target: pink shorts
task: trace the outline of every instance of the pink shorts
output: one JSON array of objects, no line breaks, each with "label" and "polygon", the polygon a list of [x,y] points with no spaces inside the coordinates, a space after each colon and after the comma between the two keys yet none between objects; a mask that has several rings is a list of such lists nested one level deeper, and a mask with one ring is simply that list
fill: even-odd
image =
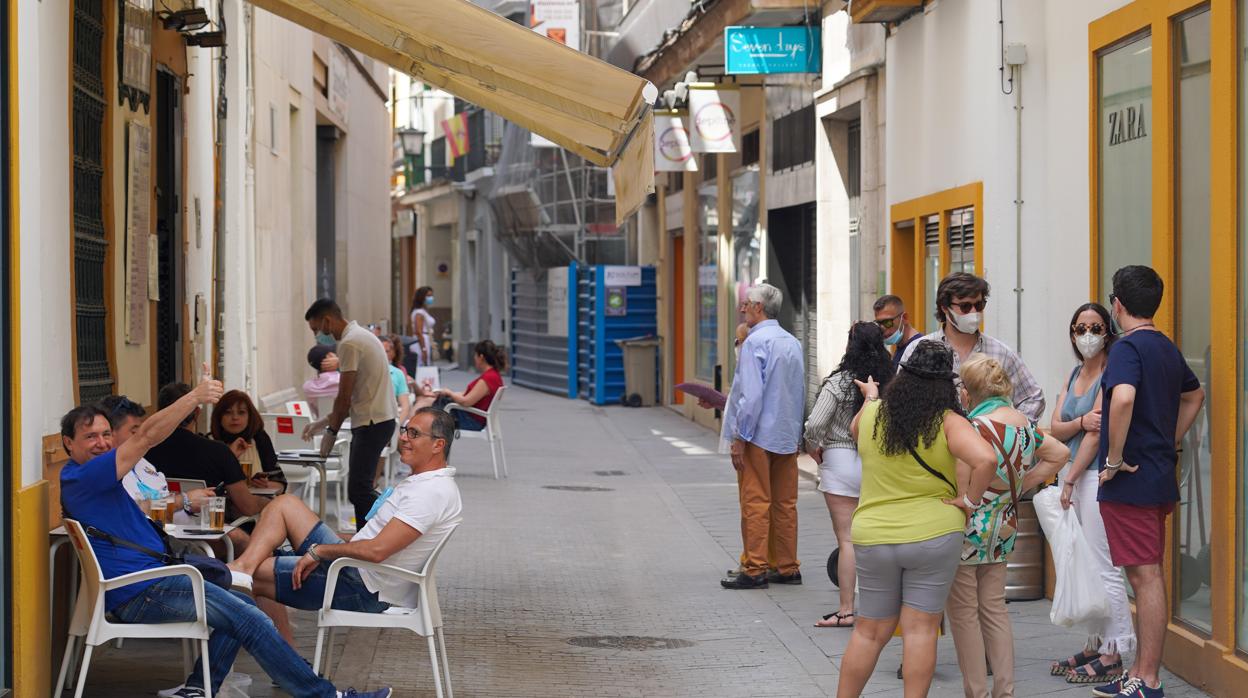
[{"label": "pink shorts", "polygon": [[1113,565],[1118,567],[1162,564],[1164,556],[1166,525],[1166,519],[1175,507],[1173,503],[1154,505],[1136,505],[1118,502],[1100,501],[1099,505]]}]

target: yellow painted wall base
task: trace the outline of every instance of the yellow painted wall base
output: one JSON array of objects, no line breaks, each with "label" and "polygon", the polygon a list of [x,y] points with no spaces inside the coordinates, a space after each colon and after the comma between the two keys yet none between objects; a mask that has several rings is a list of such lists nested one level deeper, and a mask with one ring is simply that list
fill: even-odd
[{"label": "yellow painted wall base", "polygon": [[48,537],[47,521],[49,516],[48,483],[41,481],[16,492],[13,516],[13,619],[14,660],[13,671],[15,698],[41,698],[51,693],[50,642],[48,619],[49,600]]}]

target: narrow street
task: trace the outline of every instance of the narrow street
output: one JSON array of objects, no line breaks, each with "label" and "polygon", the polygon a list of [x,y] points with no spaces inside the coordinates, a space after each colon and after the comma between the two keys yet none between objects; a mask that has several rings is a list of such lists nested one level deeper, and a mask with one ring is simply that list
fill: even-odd
[{"label": "narrow street", "polygon": [[[714,453],[716,435],[663,409],[601,408],[520,388],[510,388],[503,407],[510,479],[493,481],[484,443],[458,441],[451,456],[465,501],[465,520],[441,561],[439,583],[455,691],[461,696],[835,696],[838,664],[850,631],[812,627],[836,594],[823,569],[834,540],[822,500],[809,479],[802,479],[799,506],[805,584],[742,592],[721,591],[717,582],[740,549],[735,480],[725,457]],[[393,685],[397,696],[434,696],[424,641],[395,631],[355,630],[335,644],[335,684],[360,688]],[[1072,686],[1048,675],[1050,659],[1076,651],[1083,638],[1049,624],[1047,601],[1010,604],[1017,656],[1016,695],[1089,696],[1089,688]],[[94,661],[87,696],[144,696],[179,683],[180,663],[175,642],[128,641],[122,650],[109,647]],[[962,696],[952,641],[943,637],[932,696]],[[901,641],[887,647],[866,695],[900,695],[901,683],[895,677]],[[283,695],[245,654],[235,669],[252,677],[251,696]],[[299,651],[310,658],[315,642],[315,615],[296,613]],[[1205,696],[1167,672],[1167,696]],[[467,374],[444,373],[445,385],[464,384]],[[143,681],[136,680],[133,666],[146,666]]]}]

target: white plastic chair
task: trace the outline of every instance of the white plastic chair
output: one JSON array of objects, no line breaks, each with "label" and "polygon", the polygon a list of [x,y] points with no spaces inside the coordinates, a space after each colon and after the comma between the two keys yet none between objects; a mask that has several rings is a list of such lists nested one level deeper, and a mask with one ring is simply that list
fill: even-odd
[{"label": "white plastic chair", "polygon": [[[64,657],[60,669],[54,697],[61,697],[71,662],[76,656],[80,638],[85,645],[74,698],[82,698],[93,649],[114,639],[129,638],[171,638],[199,641],[206,697],[212,698],[208,643],[211,632],[206,620],[203,580],[201,573],[191,565],[166,566],[105,579],[95,554],[79,521],[65,518],[64,524],[77,555],[82,573],[81,588],[72,618]],[[105,592],[140,582],[185,575],[191,582],[197,620],[154,624],[113,623],[107,619],[105,609]],[[183,644],[184,672],[189,675],[192,667],[187,645]]]},{"label": "white plastic chair", "polygon": [[508,475],[501,430],[498,416],[501,399],[506,389],[506,386],[498,388],[487,411],[452,403],[445,406],[448,413],[455,410],[463,411],[486,419],[485,428],[481,431],[459,430],[459,438],[482,439],[489,443],[490,447],[495,479],[499,479],[499,461],[502,460],[502,470],[504,478]]},{"label": "white plastic chair", "polygon": [[[459,524],[454,524],[433,550],[421,570],[417,572],[382,563],[372,563],[350,558],[337,558],[328,569],[323,605],[318,614],[318,633],[314,661],[314,672],[320,674],[322,648],[325,647],[326,679],[331,678],[334,628],[344,627],[399,628],[409,630],[427,639],[437,698],[444,698],[441,675],[445,673],[446,687],[446,698],[453,698],[448,656],[442,629],[443,625],[436,588],[435,568],[439,556]],[[392,607],[381,613],[367,613],[332,609],[334,593],[341,571],[347,567],[365,569],[384,575],[397,577],[417,586],[419,590],[418,607],[413,609]],[[437,645],[441,644],[441,673],[439,667]],[[328,646],[324,643],[326,630],[330,633]]]}]

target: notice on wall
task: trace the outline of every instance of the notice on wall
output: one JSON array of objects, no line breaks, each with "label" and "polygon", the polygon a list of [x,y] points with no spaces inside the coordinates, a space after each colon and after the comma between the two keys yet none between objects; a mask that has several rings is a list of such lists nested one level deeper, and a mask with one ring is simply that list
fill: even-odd
[{"label": "notice on wall", "polygon": [[604,267],[604,285],[609,286],[640,286],[642,283],[642,271],[640,266],[623,266],[614,265]]},{"label": "notice on wall", "polygon": [[605,316],[610,317],[621,317],[627,315],[627,287],[607,287],[605,290]]},{"label": "notice on wall", "polygon": [[689,113],[691,146],[694,152],[711,153],[736,153],[740,147],[740,137],[738,119],[740,112],[740,92],[736,88],[715,84],[702,85],[691,85],[689,92]]},{"label": "notice on wall", "polygon": [[127,189],[125,258],[126,263],[125,310],[126,344],[140,344],[146,341],[146,324],[151,283],[150,265],[157,257],[151,253],[151,200],[152,196],[151,177],[151,131],[145,124],[131,121],[127,125],[126,143]]},{"label": "notice on wall", "polygon": [[568,267],[555,267],[547,270],[546,296],[547,310],[547,336],[567,337],[568,333],[569,311],[568,297],[569,293],[568,283],[569,279]]},{"label": "notice on wall", "polygon": [[697,162],[694,157],[689,134],[686,127],[687,111],[671,111],[669,112],[655,112],[654,118],[655,170],[659,172],[697,171]]}]

